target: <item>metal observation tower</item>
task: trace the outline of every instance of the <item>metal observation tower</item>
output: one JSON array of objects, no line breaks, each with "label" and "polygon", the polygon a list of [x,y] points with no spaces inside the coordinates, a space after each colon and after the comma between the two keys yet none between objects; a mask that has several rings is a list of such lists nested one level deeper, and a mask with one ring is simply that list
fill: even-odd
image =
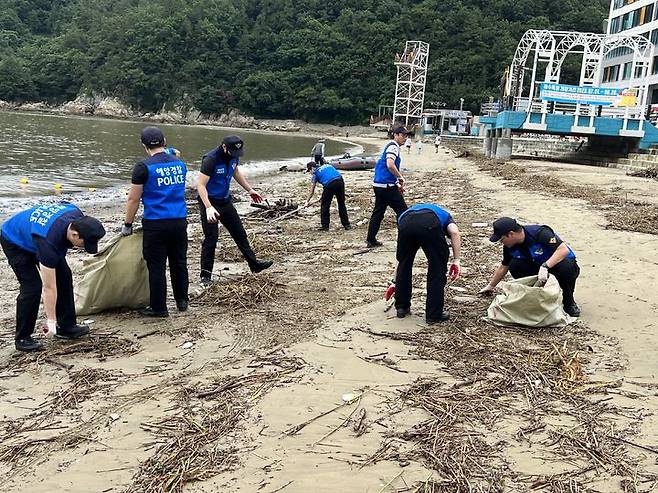
[{"label": "metal observation tower", "polygon": [[429,43],[421,41],[406,41],[404,53],[395,55],[395,64],[397,68],[395,99],[393,110],[393,123],[403,123],[405,126],[419,122],[422,116],[429,55]]}]

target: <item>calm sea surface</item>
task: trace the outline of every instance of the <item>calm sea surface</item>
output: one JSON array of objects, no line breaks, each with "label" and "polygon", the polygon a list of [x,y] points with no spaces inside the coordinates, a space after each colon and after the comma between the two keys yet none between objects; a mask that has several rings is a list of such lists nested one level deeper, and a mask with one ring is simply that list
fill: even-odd
[{"label": "calm sea surface", "polygon": [[[105,197],[113,189],[128,187],[132,166],[145,155],[139,139],[140,130],[151,123],[117,120],[0,112],[0,213],[34,203],[39,197],[75,193],[87,199],[95,193]],[[316,139],[292,134],[262,133],[248,130],[160,124],[169,144],[181,150],[183,159],[191,170],[198,170],[203,154],[217,146],[225,135],[239,134],[245,142],[245,155],[241,160],[248,175],[273,172],[290,161],[302,163],[307,162]],[[326,141],[326,156],[341,155],[346,151],[358,151],[346,142]]]}]

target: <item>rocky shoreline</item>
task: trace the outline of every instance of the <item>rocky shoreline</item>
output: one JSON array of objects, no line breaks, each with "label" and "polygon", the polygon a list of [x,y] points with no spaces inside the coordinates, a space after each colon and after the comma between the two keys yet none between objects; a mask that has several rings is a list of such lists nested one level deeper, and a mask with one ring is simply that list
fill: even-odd
[{"label": "rocky shoreline", "polygon": [[87,96],[78,96],[75,100],[57,105],[53,105],[43,102],[35,102],[17,103],[0,100],[0,110],[5,111],[30,112],[77,116],[88,116],[105,118],[139,120],[157,123],[219,126],[291,133],[317,133],[332,136],[370,136],[376,134],[376,130],[366,126],[340,126],[325,124],[313,124],[298,120],[257,119],[251,116],[240,113],[238,109],[232,109],[227,113],[216,115],[203,114],[195,109],[177,108],[173,111],[161,111],[157,113],[139,112],[134,110],[117,98],[113,97]]}]

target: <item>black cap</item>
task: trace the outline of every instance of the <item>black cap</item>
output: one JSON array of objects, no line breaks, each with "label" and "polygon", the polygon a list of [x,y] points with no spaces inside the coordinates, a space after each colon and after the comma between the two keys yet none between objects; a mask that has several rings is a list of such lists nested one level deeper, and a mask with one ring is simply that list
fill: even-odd
[{"label": "black cap", "polygon": [[502,217],[493,222],[493,234],[489,237],[490,242],[497,242],[506,234],[512,231],[514,231],[518,228],[518,224],[516,220],[512,218],[508,217]]},{"label": "black cap", "polygon": [[141,141],[146,147],[150,149],[160,147],[165,145],[165,138],[163,132],[157,127],[151,126],[149,127],[145,127],[141,132]]},{"label": "black cap", "polygon": [[239,137],[235,135],[231,135],[223,138],[222,144],[226,146],[228,153],[233,157],[238,157],[244,155],[244,144],[243,140]]},{"label": "black cap", "polygon": [[393,128],[392,133],[395,134],[401,134],[408,135],[410,132],[403,126],[397,126]]},{"label": "black cap", "polygon": [[84,247],[87,252],[93,254],[98,253],[98,243],[101,238],[105,236],[106,232],[103,226],[99,220],[90,216],[84,216],[72,222],[73,227],[84,241]]}]

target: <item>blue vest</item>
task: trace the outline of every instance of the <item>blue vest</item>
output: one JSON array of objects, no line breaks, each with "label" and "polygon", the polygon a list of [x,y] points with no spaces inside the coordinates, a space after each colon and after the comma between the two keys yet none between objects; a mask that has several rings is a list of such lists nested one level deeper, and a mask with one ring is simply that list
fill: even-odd
[{"label": "blue vest", "polygon": [[178,219],[186,217],[185,182],[187,170],[185,163],[176,157],[163,153],[151,157],[144,162],[148,170],[148,178],[144,186],[142,198],[144,206],[144,220]]},{"label": "blue vest", "polygon": [[239,163],[239,158],[229,158],[228,163],[227,158],[220,147],[218,147],[209,152],[204,158],[208,157],[212,158],[215,164],[214,168],[206,187],[209,198],[220,199],[228,199],[230,195],[230,185],[236,168]]},{"label": "blue vest", "polygon": [[167,147],[164,152],[169,155],[176,156],[177,149],[174,147]]},{"label": "blue vest", "polygon": [[[523,227],[524,229],[526,238],[523,244],[522,244],[509,248],[509,251],[512,257],[518,259],[528,259],[528,255],[523,246],[527,245],[531,260],[540,265],[547,261],[555,251],[557,247],[552,249],[546,249],[545,245],[538,243],[535,237],[542,225],[527,225]],[[573,259],[577,258],[569,246],[569,253],[566,258]],[[560,242],[561,240],[556,233],[555,236]]]},{"label": "blue vest", "polygon": [[409,208],[401,214],[398,219],[398,223],[408,213],[412,211],[416,211],[427,210],[432,211],[437,217],[441,225],[444,230],[451,222],[452,217],[450,213],[438,206],[433,204],[421,203],[422,204],[417,204]]},{"label": "blue vest", "polygon": [[[393,185],[397,183],[397,178],[390,171],[387,166],[387,157],[386,155],[389,147],[393,145],[397,146],[397,143],[392,141],[385,146],[381,155],[376,162],[373,183],[378,184]],[[401,157],[398,155],[395,161],[395,165],[399,172],[401,161]]]},{"label": "blue vest", "polygon": [[324,187],[334,180],[341,178],[341,173],[335,168],[329,164],[324,164],[316,169],[313,174],[318,182]]},{"label": "blue vest", "polygon": [[2,224],[2,235],[6,240],[19,247],[35,254],[37,250],[32,234],[46,239],[49,232],[56,220],[67,213],[78,212],[81,218],[83,213],[74,205],[66,202],[62,202],[57,204],[49,205],[35,206],[19,213],[13,216]]}]

